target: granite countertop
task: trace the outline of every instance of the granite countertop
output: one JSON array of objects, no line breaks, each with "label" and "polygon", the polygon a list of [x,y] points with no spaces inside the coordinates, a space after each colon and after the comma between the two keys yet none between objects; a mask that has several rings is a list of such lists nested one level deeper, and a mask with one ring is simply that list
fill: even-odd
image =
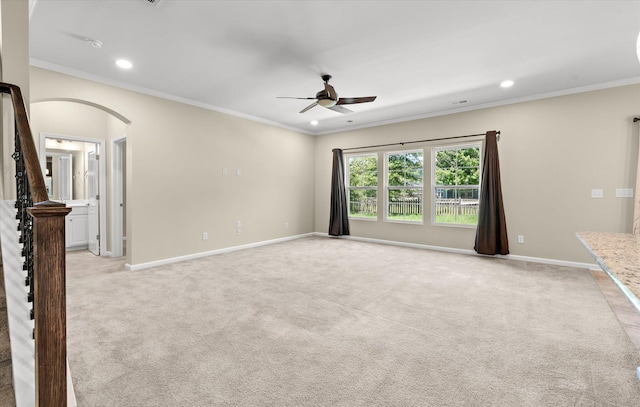
[{"label": "granite countertop", "polygon": [[636,307],[640,307],[640,235],[617,233],[595,232],[578,232],[577,236],[594,257],[600,266],[613,278],[616,283],[622,283],[622,289]]}]

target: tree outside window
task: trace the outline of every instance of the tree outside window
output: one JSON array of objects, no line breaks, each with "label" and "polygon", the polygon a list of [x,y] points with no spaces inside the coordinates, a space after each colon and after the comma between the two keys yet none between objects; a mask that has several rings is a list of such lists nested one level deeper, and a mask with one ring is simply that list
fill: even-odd
[{"label": "tree outside window", "polygon": [[368,154],[366,155],[350,156],[348,160],[348,172],[347,176],[348,180],[349,200],[349,218],[377,219],[377,199],[378,177],[378,165],[377,154]]},{"label": "tree outside window", "polygon": [[478,218],[480,171],[480,151],[481,143],[471,145],[433,149],[434,198],[433,203],[434,223],[441,224],[476,225]]},{"label": "tree outside window", "polygon": [[423,200],[424,154],[422,150],[416,150],[412,151],[386,153],[387,194],[386,199],[386,219],[396,221],[423,222]]}]

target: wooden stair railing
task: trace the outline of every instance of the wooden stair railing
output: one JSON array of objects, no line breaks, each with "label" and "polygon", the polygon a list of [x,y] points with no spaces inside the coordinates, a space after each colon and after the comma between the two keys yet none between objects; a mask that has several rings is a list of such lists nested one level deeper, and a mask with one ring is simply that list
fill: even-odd
[{"label": "wooden stair railing", "polygon": [[15,152],[12,156],[16,162],[16,180],[17,194],[16,205],[18,212],[20,240],[23,245],[24,268],[27,272],[26,284],[30,286],[28,301],[33,303],[31,315],[34,320],[35,360],[35,399],[37,407],[63,407],[67,405],[66,344],[65,217],[72,210],[62,203],[49,201],[40,164],[33,139],[22,94],[18,86],[0,82],[0,92],[11,95],[15,125]]}]

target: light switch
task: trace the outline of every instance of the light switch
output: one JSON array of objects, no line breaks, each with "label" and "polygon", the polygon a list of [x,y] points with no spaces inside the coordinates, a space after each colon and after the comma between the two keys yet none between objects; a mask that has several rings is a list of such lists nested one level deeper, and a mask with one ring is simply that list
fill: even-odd
[{"label": "light switch", "polygon": [[594,198],[603,198],[604,194],[603,193],[603,189],[592,189],[591,192],[591,197]]}]

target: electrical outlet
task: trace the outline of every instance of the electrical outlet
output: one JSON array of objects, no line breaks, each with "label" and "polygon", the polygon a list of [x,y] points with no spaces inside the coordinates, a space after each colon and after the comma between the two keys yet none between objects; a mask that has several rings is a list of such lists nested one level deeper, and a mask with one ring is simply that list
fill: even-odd
[{"label": "electrical outlet", "polygon": [[241,235],[242,233],[241,229],[239,228],[237,228],[237,235]]},{"label": "electrical outlet", "polygon": [[237,228],[241,228],[241,221],[237,220],[239,221],[236,221],[236,226]]},{"label": "electrical outlet", "polygon": [[203,241],[208,240],[208,234],[209,233],[205,232],[203,233],[202,234],[202,239]]},{"label": "electrical outlet", "polygon": [[594,198],[602,198],[604,197],[602,189],[592,189],[591,192],[591,197]]},{"label": "electrical outlet", "polygon": [[284,226],[286,230],[289,226],[289,223],[287,222],[286,223],[285,221]]},{"label": "electrical outlet", "polygon": [[632,188],[617,188],[616,191],[616,197],[621,198],[633,198],[634,196],[634,192]]},{"label": "electrical outlet", "polygon": [[524,244],[524,236],[522,235],[518,235],[517,238],[517,243],[520,244]]},{"label": "electrical outlet", "polygon": [[227,168],[222,168],[222,175],[225,176],[229,173],[228,172]]}]

